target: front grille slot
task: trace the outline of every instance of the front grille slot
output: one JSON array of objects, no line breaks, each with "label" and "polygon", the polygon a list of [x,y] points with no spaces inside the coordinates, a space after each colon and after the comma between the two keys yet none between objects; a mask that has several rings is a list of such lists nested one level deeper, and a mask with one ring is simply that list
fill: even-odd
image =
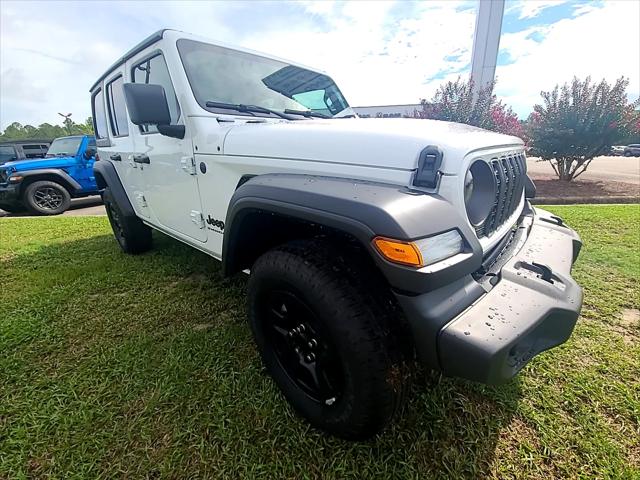
[{"label": "front grille slot", "polygon": [[510,154],[492,158],[489,162],[494,174],[496,182],[496,192],[492,208],[487,218],[483,224],[476,226],[476,232],[478,237],[489,236],[503,225],[513,214],[519,203],[523,193],[525,183],[524,178],[526,174],[526,159],[524,153],[518,153],[516,154]]}]

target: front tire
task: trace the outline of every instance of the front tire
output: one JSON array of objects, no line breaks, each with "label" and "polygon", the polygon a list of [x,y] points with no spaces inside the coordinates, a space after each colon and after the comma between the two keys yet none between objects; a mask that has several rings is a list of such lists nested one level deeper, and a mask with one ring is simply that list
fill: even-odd
[{"label": "front tire", "polygon": [[23,196],[23,203],[29,212],[35,215],[58,215],[69,209],[71,198],[69,193],[65,187],[55,182],[46,181],[36,181],[28,185],[25,189]]},{"label": "front tire", "polygon": [[152,235],[151,228],[146,225],[137,217],[127,217],[123,214],[121,209],[110,190],[107,186],[102,193],[103,202],[115,237],[122,251],[128,254],[140,254],[150,250],[152,243]]},{"label": "front tire", "polygon": [[321,241],[292,242],[270,251],[259,258],[252,267],[249,283],[249,317],[252,331],[266,369],[294,409],[314,426],[339,437],[356,440],[369,438],[382,430],[402,406],[409,383],[409,367],[389,320],[399,323],[397,318],[391,319],[378,291],[370,285],[372,275],[364,270],[353,272],[350,265]]}]

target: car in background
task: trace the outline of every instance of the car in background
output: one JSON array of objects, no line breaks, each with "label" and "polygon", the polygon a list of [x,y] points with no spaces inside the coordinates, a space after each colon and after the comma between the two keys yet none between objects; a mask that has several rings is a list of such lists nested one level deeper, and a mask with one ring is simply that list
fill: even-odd
[{"label": "car in background", "polygon": [[0,142],[0,165],[12,161],[34,158],[43,158],[46,154],[51,143],[51,140],[29,139],[27,140],[17,140],[5,142]]},{"label": "car in background", "polygon": [[616,156],[622,156],[626,147],[624,146],[611,146],[610,153],[611,155]]},{"label": "car in background", "polygon": [[630,144],[624,148],[624,150],[623,154],[625,157],[636,156],[640,156],[640,144]]},{"label": "car in background", "polygon": [[94,136],[82,135],[56,138],[51,144],[46,153],[45,158],[29,158],[10,161],[0,165],[0,209],[10,212],[16,212],[26,208],[30,213],[37,215],[55,215],[66,211],[69,207],[71,198],[76,198],[99,194],[93,171],[96,154],[96,143]]}]

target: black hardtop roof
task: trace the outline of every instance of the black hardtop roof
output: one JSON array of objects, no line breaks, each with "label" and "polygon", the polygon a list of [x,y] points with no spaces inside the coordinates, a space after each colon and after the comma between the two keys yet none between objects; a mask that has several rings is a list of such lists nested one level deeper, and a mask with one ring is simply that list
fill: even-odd
[{"label": "black hardtop roof", "polygon": [[105,71],[93,85],[90,89],[90,93],[110,74],[118,67],[132,57],[149,46],[161,40],[165,31],[172,30],[166,28],[157,31],[143,40],[138,44],[128,51]]},{"label": "black hardtop roof", "polygon": [[20,144],[18,145],[29,144],[33,144],[50,143],[54,140],[52,139],[18,139],[14,140],[11,140],[1,141],[0,144],[1,145]]}]

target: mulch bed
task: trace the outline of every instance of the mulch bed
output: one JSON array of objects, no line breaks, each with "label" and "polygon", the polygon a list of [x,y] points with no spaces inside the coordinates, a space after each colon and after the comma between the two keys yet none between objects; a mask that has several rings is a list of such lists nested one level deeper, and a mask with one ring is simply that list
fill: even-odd
[{"label": "mulch bed", "polygon": [[550,177],[534,177],[533,180],[536,186],[536,198],[534,203],[604,203],[640,203],[640,184],[612,181],[594,181],[576,180],[569,182],[563,181]]}]

